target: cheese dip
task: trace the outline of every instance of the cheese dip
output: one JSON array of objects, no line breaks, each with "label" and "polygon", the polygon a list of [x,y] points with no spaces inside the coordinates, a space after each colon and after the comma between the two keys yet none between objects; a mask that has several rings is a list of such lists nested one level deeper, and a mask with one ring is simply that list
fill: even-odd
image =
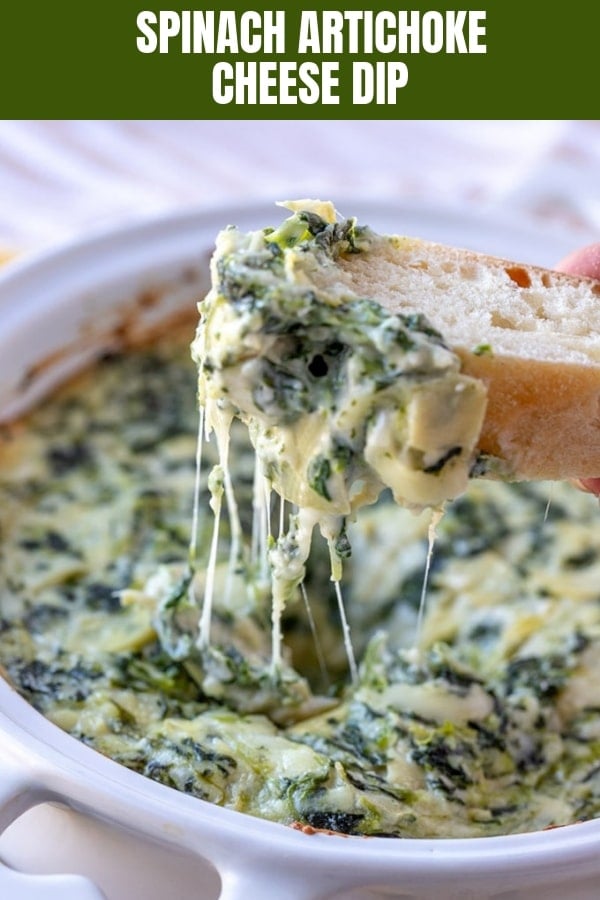
[{"label": "cheese dip", "polygon": [[[230,567],[228,545],[233,526],[226,506],[216,553],[209,649],[199,647],[197,637],[213,528],[209,502],[219,492],[216,449],[210,444],[199,493],[196,566],[189,565],[197,435],[196,369],[189,357],[194,325],[155,344],[100,359],[92,371],[73,380],[22,421],[3,429],[0,453],[0,663],[9,682],[44,715],[84,743],[145,776],[209,802],[288,825],[295,823],[344,833],[406,837],[469,837],[533,830],[595,817],[600,813],[600,536],[597,501],[563,484],[515,485],[478,481],[448,507],[437,529],[423,619],[416,634],[431,516],[399,508],[386,490],[347,527],[351,555],[344,557],[343,590],[358,668],[354,683],[350,679],[326,542],[314,541],[306,567],[305,590],[291,590],[282,613],[281,665],[272,670],[271,593],[257,577],[249,588],[243,569]],[[253,452],[244,429],[233,427],[228,457],[242,531],[249,534],[255,517]],[[274,507],[271,531],[277,533],[278,510]]]}]

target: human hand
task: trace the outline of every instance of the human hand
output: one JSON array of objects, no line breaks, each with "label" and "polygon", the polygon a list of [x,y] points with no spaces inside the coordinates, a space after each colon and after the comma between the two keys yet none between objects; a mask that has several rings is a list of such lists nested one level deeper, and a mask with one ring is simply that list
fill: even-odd
[{"label": "human hand", "polygon": [[[600,279],[600,242],[578,249],[566,257],[555,267],[560,271],[570,274],[579,275]],[[582,479],[576,483],[583,489],[600,497],[600,477]]]}]

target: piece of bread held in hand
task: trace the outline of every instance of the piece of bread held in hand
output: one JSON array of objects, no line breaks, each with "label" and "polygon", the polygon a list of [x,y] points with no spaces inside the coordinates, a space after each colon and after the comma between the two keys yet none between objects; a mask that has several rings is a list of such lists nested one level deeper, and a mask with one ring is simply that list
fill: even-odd
[{"label": "piece of bread held in hand", "polygon": [[600,472],[600,281],[491,257],[412,238],[391,237],[378,243],[370,252],[340,256],[335,267],[321,269],[315,276],[322,288],[350,295],[374,297],[390,310],[405,313],[422,312],[461,358],[464,372],[484,382],[488,393],[485,418],[479,441],[479,450],[507,463],[507,475],[521,479],[561,479],[597,476]]}]

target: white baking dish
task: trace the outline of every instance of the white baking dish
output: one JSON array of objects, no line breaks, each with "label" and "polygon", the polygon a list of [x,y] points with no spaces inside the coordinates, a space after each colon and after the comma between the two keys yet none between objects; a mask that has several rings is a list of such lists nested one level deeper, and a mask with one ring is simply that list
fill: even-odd
[{"label": "white baking dish", "polygon": [[[403,840],[310,835],[212,806],[157,784],[108,760],[54,727],[0,680],[0,858],[30,874],[22,874],[0,862],[0,899],[5,900],[90,900],[104,896],[112,900],[156,900],[167,895],[175,900],[259,898],[263,900],[392,897],[450,900],[454,898],[542,898],[554,900],[597,898],[600,884],[600,820],[536,834],[467,840]],[[268,205],[254,210],[227,210],[208,215],[185,214],[105,234],[10,267],[0,280],[0,409],[10,417],[72,369],[118,338],[123,323],[137,328],[195,300],[205,288],[206,262],[217,230],[230,222],[252,228],[278,218],[277,211]],[[403,231],[548,265],[572,248],[563,237],[433,210],[403,209],[356,203],[340,207],[383,230]]]}]

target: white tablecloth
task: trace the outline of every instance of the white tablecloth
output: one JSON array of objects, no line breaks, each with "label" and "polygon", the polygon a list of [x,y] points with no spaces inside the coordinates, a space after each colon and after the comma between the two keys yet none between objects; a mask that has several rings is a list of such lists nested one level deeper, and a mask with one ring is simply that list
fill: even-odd
[{"label": "white tablecloth", "polygon": [[298,197],[356,197],[435,205],[525,220],[564,230],[573,247],[600,238],[600,122],[596,121],[251,121],[0,121],[0,248],[28,251],[118,222],[188,207],[211,209],[220,205]]}]

